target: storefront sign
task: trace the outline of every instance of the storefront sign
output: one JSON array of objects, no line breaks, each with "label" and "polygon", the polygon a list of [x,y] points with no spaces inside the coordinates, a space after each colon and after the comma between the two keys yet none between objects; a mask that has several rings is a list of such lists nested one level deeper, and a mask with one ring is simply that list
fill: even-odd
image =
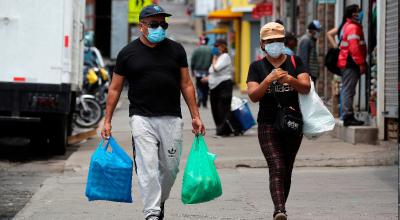
[{"label": "storefront sign", "polygon": [[252,12],[255,6],[254,4],[250,4],[249,1],[250,0],[232,0],[231,3],[231,7],[233,12]]},{"label": "storefront sign", "polygon": [[139,23],[139,14],[143,7],[153,4],[153,1],[151,0],[140,0],[142,1],[134,0],[129,0],[128,7],[128,23],[132,23],[136,24]]},{"label": "storefront sign", "polygon": [[259,3],[261,4],[257,4],[255,8],[253,9],[252,13],[252,17],[255,19],[260,19],[261,17],[268,16],[272,16],[273,14],[273,4],[271,3]]}]

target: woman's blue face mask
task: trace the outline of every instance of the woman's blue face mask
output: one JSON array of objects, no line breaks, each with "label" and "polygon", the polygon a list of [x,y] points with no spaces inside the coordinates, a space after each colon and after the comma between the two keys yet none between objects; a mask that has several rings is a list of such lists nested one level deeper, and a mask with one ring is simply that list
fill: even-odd
[{"label": "woman's blue face mask", "polygon": [[217,47],[213,47],[211,51],[211,54],[215,56],[219,55],[219,53],[220,53],[218,48]]}]

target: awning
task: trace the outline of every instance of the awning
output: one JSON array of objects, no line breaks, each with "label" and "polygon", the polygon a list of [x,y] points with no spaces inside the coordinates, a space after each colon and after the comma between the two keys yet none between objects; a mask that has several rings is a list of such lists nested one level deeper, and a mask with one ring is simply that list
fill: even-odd
[{"label": "awning", "polygon": [[206,34],[224,34],[228,33],[228,29],[226,28],[216,28],[209,30],[203,33]]},{"label": "awning", "polygon": [[230,20],[240,18],[243,16],[243,13],[239,12],[231,12],[233,11],[229,8],[226,9],[213,11],[208,14],[208,19],[213,19]]}]

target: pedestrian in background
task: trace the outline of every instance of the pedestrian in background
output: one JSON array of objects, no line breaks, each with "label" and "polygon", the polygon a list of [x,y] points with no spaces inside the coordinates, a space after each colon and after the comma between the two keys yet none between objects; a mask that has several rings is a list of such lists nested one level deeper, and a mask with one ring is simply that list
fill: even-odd
[{"label": "pedestrian in background", "polygon": [[169,195],[179,170],[180,157],[182,150],[182,131],[183,125],[180,104],[181,92],[191,112],[193,133],[205,133],[205,129],[200,117],[196,103],[194,87],[190,78],[185,49],[178,43],[165,37],[168,26],[164,18],[172,15],[166,13],[159,5],[151,5],[142,9],[139,16],[140,21],[139,26],[142,35],[122,49],[118,55],[113,77],[109,90],[106,111],[104,126],[101,133],[103,138],[111,136],[111,119],[123,87],[124,80],[128,80],[129,86],[128,97],[130,102],[129,111],[130,123],[136,154],[135,160],[139,185],[139,190],[144,206],[145,220],[158,220],[164,218],[164,205]]},{"label": "pedestrian in background", "polygon": [[233,132],[229,125],[227,121],[230,116],[231,112],[230,110],[233,90],[232,75],[232,62],[230,57],[228,53],[227,45],[226,41],[222,39],[218,39],[214,45],[213,52],[214,57],[213,58],[211,66],[209,67],[209,71],[210,75],[205,79],[209,81],[208,82],[210,90],[210,99],[212,115],[216,126],[216,135],[221,136],[229,136]]},{"label": "pedestrian in background", "polygon": [[366,62],[367,48],[361,23],[363,14],[358,5],[351,5],[346,7],[344,17],[345,15],[346,22],[343,26],[343,32],[340,46],[340,51],[337,66],[342,70],[342,106],[344,126],[358,126],[363,124],[363,122],[355,119],[353,109],[353,100],[355,93],[355,89],[360,77],[360,74],[366,73]]},{"label": "pedestrian in background", "polygon": [[299,41],[299,44],[297,50],[297,55],[301,58],[304,65],[305,70],[309,73],[314,83],[314,85],[317,85],[317,80],[319,76],[319,67],[317,51],[317,47],[316,43],[319,36],[319,34],[321,30],[321,26],[319,21],[317,20],[313,20],[313,21],[309,23],[307,31],[307,33],[302,36]]},{"label": "pedestrian in background", "polygon": [[208,37],[200,37],[200,46],[195,49],[191,57],[191,66],[192,74],[195,78],[196,81],[197,101],[198,108],[202,105],[207,109],[207,105],[209,90],[208,82],[202,79],[208,76],[208,70],[212,62],[213,57],[211,53],[211,49],[208,45]]},{"label": "pedestrian in background", "polygon": [[285,50],[285,54],[290,56],[295,55],[294,51],[296,50],[297,44],[297,39],[294,33],[292,32],[287,32],[285,35]]},{"label": "pedestrian in background", "polygon": [[259,102],[258,123],[258,137],[261,149],[268,163],[269,175],[269,187],[274,206],[274,212],[273,216],[275,220],[283,220],[287,219],[285,204],[288,198],[291,184],[291,178],[294,161],[302,140],[303,134],[291,134],[279,132],[273,125],[277,117],[278,109],[278,102],[284,106],[289,107],[300,113],[298,98],[298,93],[307,94],[310,89],[310,76],[306,71],[300,58],[296,56],[289,56],[284,53],[284,49],[285,31],[283,26],[275,22],[270,22],[263,26],[260,31],[260,45],[262,50],[266,52],[266,56],[262,59],[254,62],[250,65],[247,79],[248,93],[250,99],[254,102]]}]

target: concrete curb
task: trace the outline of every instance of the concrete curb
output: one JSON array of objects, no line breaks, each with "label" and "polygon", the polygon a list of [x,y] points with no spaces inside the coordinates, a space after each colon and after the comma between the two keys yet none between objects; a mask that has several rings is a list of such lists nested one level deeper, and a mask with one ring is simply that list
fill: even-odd
[{"label": "concrete curb", "polygon": [[[380,151],[371,153],[367,153],[356,158],[351,156],[347,157],[303,157],[299,156],[295,162],[295,167],[350,167],[373,166],[390,166],[396,164],[396,153],[394,148],[389,151]],[[217,158],[215,162],[217,169],[233,169],[242,167],[249,168],[268,168],[266,161],[263,157],[259,157],[255,158]],[[89,167],[88,166],[74,165],[66,163],[64,170],[64,172],[70,172],[74,173],[76,172],[87,171]],[[181,166],[185,167],[187,160],[181,160]]]}]

